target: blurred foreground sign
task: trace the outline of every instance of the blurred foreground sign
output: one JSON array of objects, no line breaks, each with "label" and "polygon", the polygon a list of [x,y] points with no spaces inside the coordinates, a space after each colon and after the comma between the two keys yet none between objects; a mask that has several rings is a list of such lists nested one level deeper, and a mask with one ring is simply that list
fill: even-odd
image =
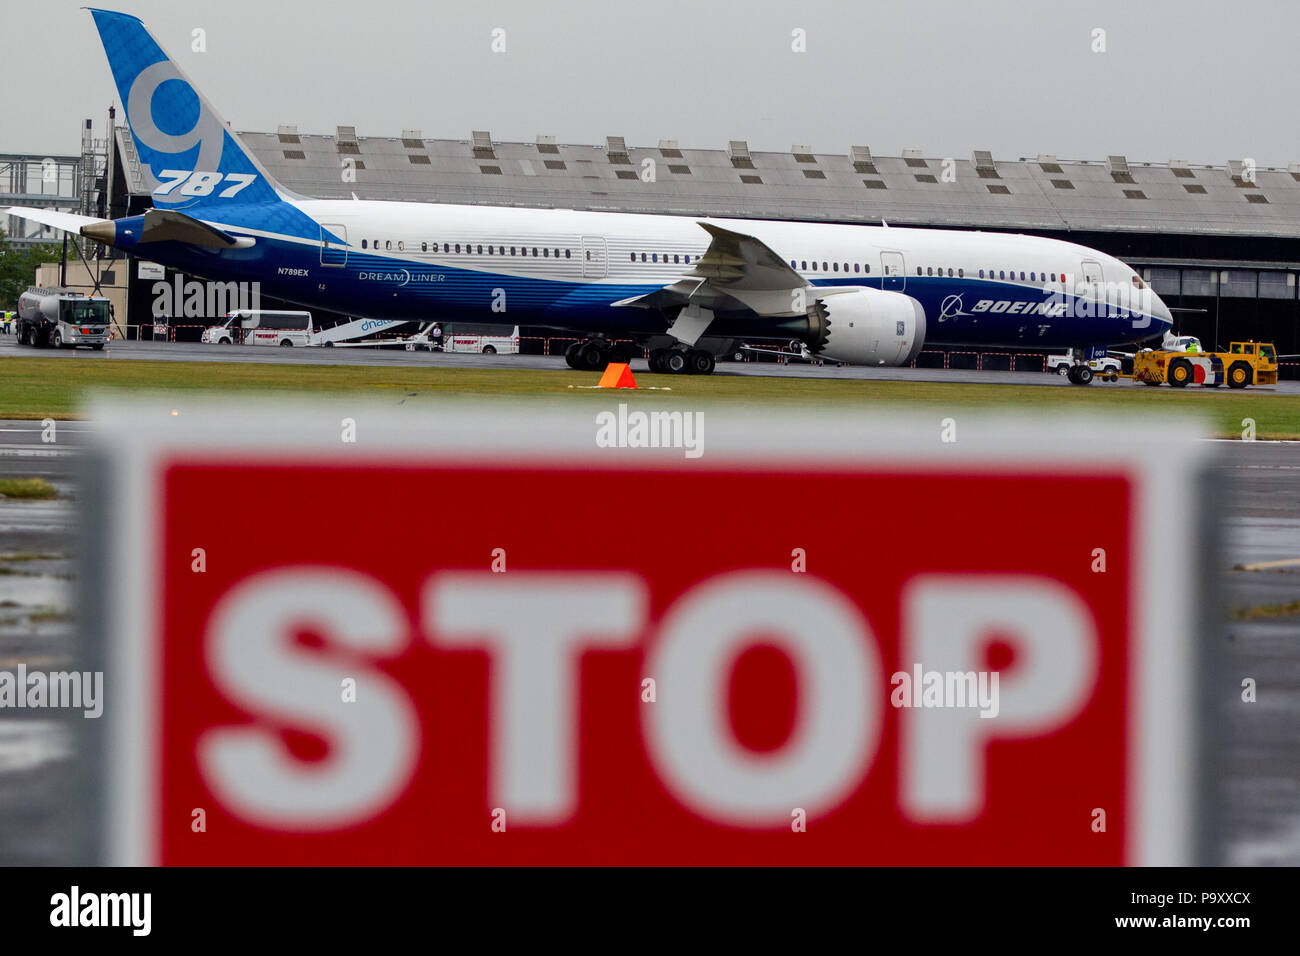
[{"label": "blurred foreground sign", "polygon": [[749,416],[725,409],[690,410],[690,430],[661,419],[663,447],[636,447],[642,402],[620,411],[583,397],[580,411],[453,405],[418,414],[356,405],[296,410],[222,404],[199,407],[102,406],[95,415],[106,454],[107,572],[106,860],[174,864],[301,863],[686,863],[1089,864],[1186,862],[1192,852],[1194,767],[1196,477],[1203,447],[1186,428],[1111,422],[910,418],[881,425],[826,412]]}]

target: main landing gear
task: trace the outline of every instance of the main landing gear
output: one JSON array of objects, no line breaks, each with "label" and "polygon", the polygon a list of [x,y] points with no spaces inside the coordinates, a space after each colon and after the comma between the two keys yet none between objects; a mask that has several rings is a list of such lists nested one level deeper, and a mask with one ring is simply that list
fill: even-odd
[{"label": "main landing gear", "polygon": [[699,349],[686,350],[674,348],[668,349],[652,349],[649,356],[649,370],[655,372],[685,374],[711,374],[715,367],[715,359],[711,352]]},{"label": "main landing gear", "polygon": [[631,349],[627,345],[613,343],[601,338],[593,338],[580,342],[576,342],[569,346],[565,353],[566,363],[575,370],[592,371],[602,371],[609,363],[629,363],[632,357]]},{"label": "main landing gear", "polygon": [[[565,353],[566,363],[573,369],[585,371],[602,371],[609,363],[629,363],[632,357],[632,351],[627,345],[611,343],[603,338],[592,338],[569,346]],[[711,374],[715,367],[715,359],[712,353],[702,349],[661,348],[651,350],[649,357],[650,372],[688,374]]]}]

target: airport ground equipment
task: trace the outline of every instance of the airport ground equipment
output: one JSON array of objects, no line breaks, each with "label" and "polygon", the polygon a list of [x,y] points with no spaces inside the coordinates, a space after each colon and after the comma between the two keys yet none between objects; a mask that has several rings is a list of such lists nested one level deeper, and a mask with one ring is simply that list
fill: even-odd
[{"label": "airport ground equipment", "polygon": [[1137,353],[1134,358],[1133,380],[1152,387],[1167,383],[1174,387],[1184,387],[1190,384],[1218,387],[1226,382],[1230,388],[1243,388],[1253,385],[1277,385],[1278,367],[1274,344],[1248,341],[1231,343],[1228,352],[1145,350]]},{"label": "airport ground equipment", "polygon": [[[1095,376],[1107,381],[1116,381],[1122,371],[1122,363],[1120,359],[1112,356],[1105,355],[1087,360],[1087,366]],[[1048,371],[1063,375],[1069,375],[1076,368],[1077,364],[1072,353],[1048,355],[1046,361]]]},{"label": "airport ground equipment", "polygon": [[41,347],[75,347],[85,345],[101,351],[110,338],[111,305],[108,299],[55,287],[31,287],[20,296],[16,330],[19,344]]}]

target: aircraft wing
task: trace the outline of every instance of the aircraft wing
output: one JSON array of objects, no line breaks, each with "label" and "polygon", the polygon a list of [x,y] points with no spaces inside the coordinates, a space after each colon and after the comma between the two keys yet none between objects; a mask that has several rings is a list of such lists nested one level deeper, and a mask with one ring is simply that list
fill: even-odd
[{"label": "aircraft wing", "polygon": [[722,286],[742,290],[785,290],[804,287],[808,284],[790,265],[756,237],[728,230],[707,222],[700,222],[701,227],[713,237],[710,246],[689,274]]},{"label": "aircraft wing", "polygon": [[758,238],[701,221],[699,225],[713,237],[707,250],[679,280],[654,292],[615,302],[619,307],[664,308],[690,304],[713,310],[741,305],[764,315],[802,315],[807,308],[796,308],[794,291],[811,287],[789,264]]},{"label": "aircraft wing", "polygon": [[35,222],[67,232],[79,234],[83,226],[94,225],[111,221],[47,209],[10,206],[0,208],[0,215],[8,215]]}]

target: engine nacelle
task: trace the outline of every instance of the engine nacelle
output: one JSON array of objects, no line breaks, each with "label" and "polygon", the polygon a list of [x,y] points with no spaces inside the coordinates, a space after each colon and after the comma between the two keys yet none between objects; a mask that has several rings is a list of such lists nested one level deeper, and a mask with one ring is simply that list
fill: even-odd
[{"label": "engine nacelle", "polygon": [[872,289],[864,289],[825,297],[818,302],[827,322],[824,344],[820,350],[813,349],[819,356],[850,364],[897,366],[908,364],[916,358],[924,343],[926,324],[924,309],[919,301],[902,293]]}]

